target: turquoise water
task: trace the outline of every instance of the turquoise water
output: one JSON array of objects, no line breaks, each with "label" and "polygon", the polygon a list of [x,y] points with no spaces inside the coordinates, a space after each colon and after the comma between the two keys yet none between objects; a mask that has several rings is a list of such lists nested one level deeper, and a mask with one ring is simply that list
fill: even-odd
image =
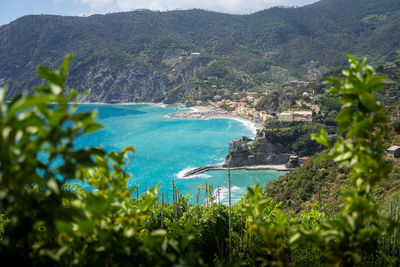
[{"label": "turquoise water", "polygon": [[[207,183],[215,188],[221,187],[221,201],[226,201],[227,183],[227,171],[211,171],[186,179],[181,179],[181,173],[189,168],[193,168],[208,165],[212,165],[223,162],[228,150],[228,145],[231,140],[243,136],[255,136],[242,122],[228,119],[217,119],[203,120],[170,118],[165,116],[172,113],[186,111],[175,107],[164,107],[153,105],[79,105],[80,111],[97,109],[99,116],[98,121],[106,127],[98,132],[80,138],[77,142],[77,146],[102,146],[108,151],[118,151],[129,145],[135,146],[136,152],[127,170],[133,175],[129,182],[129,186],[139,185],[139,193],[144,192],[146,182],[147,186],[160,184],[162,192],[168,193],[170,202],[172,198],[172,180],[183,194],[192,194],[191,201],[194,202],[199,186]],[[232,196],[234,201],[238,200],[250,185],[258,182],[262,184],[271,179],[275,179],[284,173],[276,171],[231,171]],[[202,196],[199,202],[203,202]]]}]

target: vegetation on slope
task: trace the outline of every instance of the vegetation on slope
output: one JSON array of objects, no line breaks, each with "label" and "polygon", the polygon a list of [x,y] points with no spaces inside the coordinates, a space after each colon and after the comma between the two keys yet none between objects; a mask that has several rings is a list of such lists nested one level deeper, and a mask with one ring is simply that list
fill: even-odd
[{"label": "vegetation on slope", "polygon": [[[323,147],[309,138],[311,133],[319,132],[323,128],[323,124],[313,123],[285,123],[283,127],[273,127],[274,124],[271,122],[267,122],[266,127],[261,131],[269,143],[282,145],[281,153],[294,153],[300,156],[311,156],[317,152],[322,151]],[[282,125],[282,123],[277,123],[278,125]],[[331,128],[334,130],[334,127]]]},{"label": "vegetation on slope", "polygon": [[[299,8],[274,8],[248,15],[240,16],[197,10],[163,12],[139,11],[86,17],[36,16],[26,16],[0,28],[0,83],[7,83],[11,86],[7,94],[8,100],[23,90],[29,90],[40,82],[35,73],[35,66],[42,64],[56,66],[66,51],[74,51],[76,56],[68,86],[79,91],[93,90],[92,96],[88,96],[86,100],[123,101],[131,94],[135,95],[131,100],[150,100],[156,95],[158,100],[177,101],[179,94],[188,94],[193,98],[200,94],[200,100],[209,99],[207,91],[214,91],[212,84],[236,91],[260,88],[264,89],[269,84],[279,85],[284,82],[296,79],[313,80],[331,68],[344,65],[343,51],[366,55],[376,64],[399,59],[398,43],[400,31],[399,21],[400,3],[396,0],[324,0],[314,4]],[[130,89],[135,85],[127,83],[127,79],[133,80],[151,94],[146,94]],[[219,77],[215,83],[204,83],[204,78],[211,76]],[[110,92],[110,88],[124,88],[129,94],[119,94],[118,90]],[[154,71],[161,76],[156,79],[149,78]],[[201,56],[190,54],[197,51]],[[112,93],[116,98],[111,98],[108,93]],[[149,90],[153,86],[158,90]]]},{"label": "vegetation on slope", "polygon": [[[276,181],[272,181],[267,185],[266,190],[269,196],[277,202],[282,202],[282,208],[290,212],[295,213],[308,209],[316,202],[320,202],[321,210],[332,215],[340,211],[343,204],[340,193],[347,190],[351,186],[350,171],[347,169],[339,169],[337,164],[332,161],[321,160],[326,155],[326,151],[324,152],[315,154],[306,164],[282,176]],[[390,202],[394,206],[400,204],[400,163],[398,160],[386,159],[394,165],[391,171],[386,178],[376,185],[373,189],[374,194],[377,198],[377,203],[383,206],[385,210],[389,210]],[[398,145],[400,141],[400,134],[395,134],[393,129],[388,135],[385,147],[387,148],[392,145]]]}]

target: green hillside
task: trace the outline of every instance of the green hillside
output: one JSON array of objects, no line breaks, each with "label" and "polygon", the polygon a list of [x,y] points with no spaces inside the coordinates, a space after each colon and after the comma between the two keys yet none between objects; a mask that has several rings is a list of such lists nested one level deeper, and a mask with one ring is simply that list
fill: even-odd
[{"label": "green hillside", "polygon": [[21,91],[40,83],[35,74],[35,66],[44,64],[54,66],[60,63],[59,59],[67,52],[75,52],[75,58],[72,64],[69,85],[81,92],[88,89],[91,93],[84,101],[124,102],[136,101],[163,100],[176,103],[180,94],[193,95],[198,91],[211,90],[212,83],[203,82],[208,77],[214,77],[217,84],[234,91],[247,90],[254,87],[261,88],[267,83],[277,86],[293,79],[314,80],[332,67],[343,66],[345,62],[344,52],[367,56],[374,65],[389,61],[393,62],[400,57],[400,3],[396,0],[324,0],[314,4],[299,8],[273,8],[248,15],[231,15],[199,10],[155,12],[145,10],[86,17],[67,17],[44,15],[23,17],[0,28],[0,83],[10,84],[9,98]]},{"label": "green hillside", "polygon": [[[320,159],[326,154],[326,151],[319,153],[315,154],[304,166],[297,168],[281,177],[276,181],[270,182],[266,188],[268,195],[276,201],[283,203],[282,207],[287,210],[293,213],[297,213],[308,208],[317,201],[321,202],[321,209],[330,214],[335,214],[340,210],[343,203],[340,193],[351,187],[351,174],[349,169],[339,169],[337,164],[332,161],[324,161]],[[390,130],[385,136],[385,148],[400,144],[400,108],[399,104],[400,76],[400,62],[380,65],[376,70],[381,74],[386,74],[387,78],[385,79],[386,87],[380,91],[375,93],[375,97],[384,103],[386,107],[386,113],[391,116],[392,122],[388,125]],[[389,208],[390,204],[395,205],[400,204],[400,160],[387,159],[393,166],[393,168],[387,177],[373,188],[373,192],[376,197],[377,202],[385,209]],[[321,108],[320,122],[324,123],[327,130],[330,133],[336,132],[341,136],[340,130],[335,127],[333,132],[328,122],[329,113],[334,111],[338,104],[340,109],[340,104],[337,98],[324,92],[329,88],[329,85],[320,80],[314,83],[311,83],[305,87],[298,90],[300,92],[304,91],[309,92],[315,91],[320,93],[317,99],[318,106]],[[340,75],[340,71],[334,69],[325,76],[336,76]],[[302,142],[302,138],[293,138],[298,143]],[[312,141],[309,140],[307,147],[311,148]],[[286,135],[279,132],[281,139]],[[292,127],[286,131],[292,131],[296,128]]]},{"label": "green hillside", "polygon": [[[266,186],[266,191],[269,197],[278,202],[282,202],[282,208],[290,212],[295,214],[308,209],[316,202],[320,202],[321,209],[328,214],[333,215],[339,212],[343,205],[343,200],[341,197],[341,193],[347,190],[351,187],[351,171],[348,169],[339,169],[337,164],[332,161],[327,161],[321,160],[322,156],[326,155],[326,151],[324,152],[315,154],[305,165],[294,170],[281,177],[276,181],[271,182]],[[400,205],[400,160],[388,160],[393,166],[392,170],[386,178],[373,188],[372,192],[376,197],[377,203],[387,210],[390,205]],[[397,134],[393,128],[387,137],[386,147],[393,145],[398,145],[400,140],[400,130]]]}]

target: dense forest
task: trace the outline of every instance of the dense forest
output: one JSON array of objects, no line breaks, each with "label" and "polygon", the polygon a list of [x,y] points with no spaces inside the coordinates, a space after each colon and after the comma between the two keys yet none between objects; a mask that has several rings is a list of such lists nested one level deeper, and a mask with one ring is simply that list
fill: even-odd
[{"label": "dense forest", "polygon": [[299,80],[314,81],[331,68],[345,65],[344,52],[367,57],[373,65],[378,66],[383,63],[399,61],[400,19],[400,3],[396,0],[323,0],[314,4],[298,8],[287,8],[277,7],[247,15],[232,15],[200,10],[157,12],[144,10],[86,17],[67,17],[47,15],[26,16],[0,27],[0,84],[8,84],[10,88],[6,96],[8,100],[23,90],[29,90],[42,81],[35,75],[35,66],[40,65],[57,66],[66,52],[74,52],[76,56],[72,65],[67,88],[74,88],[81,92],[88,90],[90,94],[80,100],[110,102],[161,101],[172,103],[179,101],[179,95],[197,96],[201,99],[209,99],[209,94],[218,90],[220,95],[227,91],[260,90],[271,87],[276,87],[288,81]]}]

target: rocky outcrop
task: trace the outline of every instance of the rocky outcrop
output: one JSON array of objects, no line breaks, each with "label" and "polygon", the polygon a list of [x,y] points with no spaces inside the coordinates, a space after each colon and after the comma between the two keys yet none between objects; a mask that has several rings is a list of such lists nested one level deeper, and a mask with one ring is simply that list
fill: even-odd
[{"label": "rocky outcrop", "polygon": [[[280,144],[273,144],[268,141],[264,136],[257,136],[251,145],[244,143],[239,138],[231,142],[230,147],[230,151],[226,157],[226,161],[224,166],[237,167],[245,166],[264,165],[279,165],[287,163],[291,154],[285,154],[281,153],[282,147]],[[242,142],[242,145],[238,145],[239,140]]]}]

